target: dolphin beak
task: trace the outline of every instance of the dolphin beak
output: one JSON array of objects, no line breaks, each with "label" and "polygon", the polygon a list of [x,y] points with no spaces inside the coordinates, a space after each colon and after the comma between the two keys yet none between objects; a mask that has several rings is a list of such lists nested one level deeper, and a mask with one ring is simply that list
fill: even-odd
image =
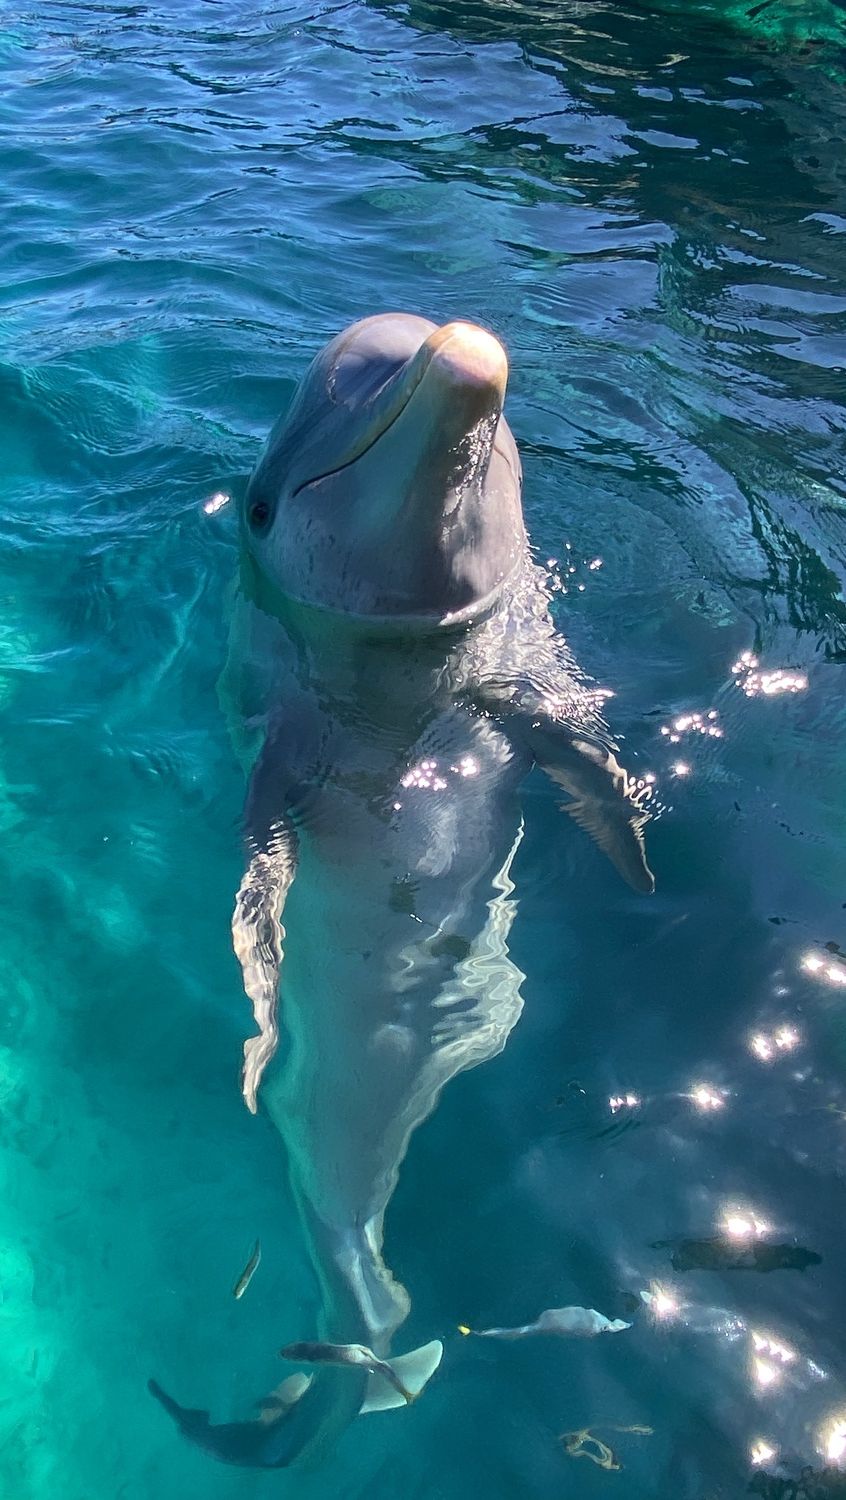
[{"label": "dolphin beak", "polygon": [[369,445],[386,459],[395,446],[399,467],[394,473],[409,475],[415,469],[428,477],[428,490],[437,492],[440,477],[446,483],[457,462],[480,476],[487,468],[504,400],[508,375],[508,361],[503,347],[493,335],[470,323],[452,322],[430,334],[408,365],[394,379],[392,419]]},{"label": "dolphin beak", "polygon": [[434,331],[421,345],[414,356],[377,392],[364,410],[365,420],[355,441],[331,468],[309,476],[295,487],[294,495],[363,459],[396,426],[412,407],[418,435],[437,433],[440,448],[449,450],[487,418],[493,431],[503,408],[509,366],[505,351],[495,336],[475,325],[456,320]]},{"label": "dolphin beak", "polygon": [[397,417],[410,407],[423,431],[438,431],[440,443],[447,447],[463,438],[487,418],[495,425],[502,411],[508,376],[508,361],[503,347],[492,334],[470,323],[452,322],[438,329],[425,340],[417,354],[397,378]]},{"label": "dolphin beak", "polygon": [[414,362],[424,363],[424,376],[430,382],[435,381],[454,391],[477,392],[485,406],[502,406],[508,378],[508,361],[502,345],[492,334],[472,324],[453,321],[439,329],[424,342]]}]

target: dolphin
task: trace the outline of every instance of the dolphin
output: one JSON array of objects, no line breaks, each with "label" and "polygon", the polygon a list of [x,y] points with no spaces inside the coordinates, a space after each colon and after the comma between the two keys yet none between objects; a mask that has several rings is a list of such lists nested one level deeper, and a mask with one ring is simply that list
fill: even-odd
[{"label": "dolphin", "polygon": [[[241,563],[221,698],[250,780],[245,812],[247,867],[234,905],[233,941],[257,1030],[244,1044],[243,1096],[251,1112],[261,1100],[285,1141],[291,1183],[321,1296],[315,1336],[324,1343],[362,1345],[385,1361],[411,1303],[382,1258],[383,1221],[412,1133],[433,1110],[447,1081],[500,1053],[522,1010],[521,973],[509,957],[507,941],[516,908],[510,867],[522,833],[519,786],[535,763],[567,794],[567,810],[637,891],[653,890],[643,839],[650,792],[619,765],[595,685],[581,673],[551,620],[546,574],[532,562],[522,517],[520,456],[502,412],[509,366],[499,339],[474,324],[393,313],[361,320],[333,339],[311,364],[287,411],[271,432],[240,506]],[[271,1408],[271,1420],[217,1426],[154,1389],[187,1436],[226,1461],[275,1468],[320,1457],[358,1413],[403,1401],[395,1391],[374,1400],[367,1369],[319,1367],[308,1385]],[[403,1384],[416,1393],[441,1357],[430,1346],[404,1356]]]}]

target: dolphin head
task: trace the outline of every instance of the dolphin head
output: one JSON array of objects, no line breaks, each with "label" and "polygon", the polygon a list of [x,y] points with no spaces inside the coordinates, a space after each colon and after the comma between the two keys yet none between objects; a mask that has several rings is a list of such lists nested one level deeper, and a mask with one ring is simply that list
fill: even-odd
[{"label": "dolphin head", "polygon": [[274,427],[247,489],[242,512],[242,533],[253,577],[262,594],[371,621],[449,626],[473,620],[495,602],[521,558],[526,544],[520,499],[521,471],[515,443],[502,414],[508,370],[506,354],[494,335],[468,322],[451,322],[441,327],[421,317],[396,313],[366,318],[336,337],[312,362],[285,416]]}]

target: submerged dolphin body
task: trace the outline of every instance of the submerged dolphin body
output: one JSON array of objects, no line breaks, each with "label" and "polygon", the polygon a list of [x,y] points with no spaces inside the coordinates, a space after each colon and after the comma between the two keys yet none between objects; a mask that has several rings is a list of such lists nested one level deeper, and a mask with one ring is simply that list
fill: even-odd
[{"label": "submerged dolphin body", "polygon": [[[245,1044],[243,1091],[254,1112],[258,1093],[285,1140],[292,1183],[322,1297],[316,1337],[335,1344],[362,1343],[384,1360],[410,1302],[382,1259],[383,1217],[413,1130],[428,1116],[449,1079],[500,1052],[521,1011],[521,973],[508,957],[507,939],[515,908],[509,868],[522,831],[518,786],[536,762],[568,793],[568,809],[639,891],[654,886],[644,855],[642,791],[618,764],[592,688],[553,629],[543,573],[531,563],[522,517],[520,461],[502,411],[507,375],[506,355],[494,336],[464,322],[439,327],[419,317],[394,313],[356,323],[327,346],[310,367],[286,416],[273,429],[241,508],[242,570],[223,694],[251,779],[245,815],[249,861],[236,901],[232,935],[259,1032]],[[183,1431],[228,1462],[278,1466],[320,1453],[368,1402],[366,1371],[321,1367],[298,1400],[277,1407],[271,1421],[218,1427],[164,1399]]]}]

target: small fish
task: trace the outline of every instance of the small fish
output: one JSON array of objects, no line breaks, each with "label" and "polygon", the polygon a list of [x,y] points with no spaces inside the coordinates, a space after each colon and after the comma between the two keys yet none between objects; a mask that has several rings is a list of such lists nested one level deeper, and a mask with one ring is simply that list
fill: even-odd
[{"label": "small fish", "polygon": [[260,1241],[257,1239],[249,1258],[241,1274],[233,1287],[232,1294],[237,1301],[244,1295],[261,1260],[261,1252]]},{"label": "small fish", "polygon": [[752,1270],[765,1273],[780,1270],[792,1269],[802,1271],[821,1262],[821,1255],[797,1245],[771,1242],[759,1239],[741,1245],[720,1235],[698,1240],[686,1239],[656,1242],[652,1248],[668,1248],[672,1250],[671,1263],[675,1270],[682,1272],[694,1270],[726,1271],[733,1270]]},{"label": "small fish", "polygon": [[572,1306],[561,1308],[551,1308],[542,1312],[534,1323],[513,1327],[498,1327],[482,1330],[473,1330],[465,1324],[458,1325],[458,1331],[464,1335],[474,1334],[479,1337],[513,1340],[540,1334],[549,1334],[576,1337],[592,1337],[602,1333],[616,1333],[631,1328],[630,1324],[618,1319],[611,1321],[595,1310]]},{"label": "small fish", "polygon": [[279,1351],[283,1358],[302,1363],[326,1363],[365,1369],[368,1373],[382,1377],[410,1404],[416,1399],[414,1394],[404,1385],[390,1363],[379,1359],[368,1347],[358,1344],[336,1344],[321,1342],[302,1342],[289,1345]]}]

